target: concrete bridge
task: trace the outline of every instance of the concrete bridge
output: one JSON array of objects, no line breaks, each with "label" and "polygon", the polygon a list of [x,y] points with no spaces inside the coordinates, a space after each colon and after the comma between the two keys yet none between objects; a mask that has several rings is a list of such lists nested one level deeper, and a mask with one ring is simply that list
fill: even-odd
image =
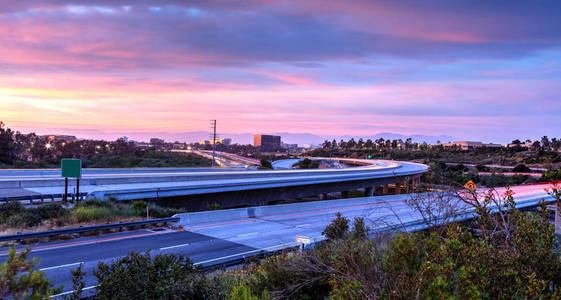
[{"label": "concrete bridge", "polygon": [[[376,194],[388,194],[391,188],[398,195],[403,185],[408,185],[412,190],[422,174],[428,170],[427,166],[415,163],[378,160],[336,159],[346,164],[361,165],[357,167],[341,169],[285,170],[273,170],[267,171],[228,169],[107,169],[98,170],[85,169],[83,178],[80,183],[80,191],[87,193],[89,198],[125,200],[144,199],[152,201],[162,201],[169,205],[180,206],[189,209],[204,209],[209,203],[219,205],[223,208],[250,205],[260,205],[274,201],[321,195],[338,192],[345,198],[350,190],[364,189],[366,197]],[[39,195],[59,194],[63,191],[64,180],[56,175],[59,170],[2,170],[0,174],[0,198],[9,191]],[[70,191],[75,188],[75,181],[71,180]]]}]

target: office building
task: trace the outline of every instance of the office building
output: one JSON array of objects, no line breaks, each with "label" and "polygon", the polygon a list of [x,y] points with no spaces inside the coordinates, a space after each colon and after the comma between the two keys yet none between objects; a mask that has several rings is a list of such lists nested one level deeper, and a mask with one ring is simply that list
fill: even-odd
[{"label": "office building", "polygon": [[256,134],[254,136],[254,146],[255,148],[259,148],[260,151],[265,152],[274,152],[280,149],[281,147],[281,137],[279,136]]}]

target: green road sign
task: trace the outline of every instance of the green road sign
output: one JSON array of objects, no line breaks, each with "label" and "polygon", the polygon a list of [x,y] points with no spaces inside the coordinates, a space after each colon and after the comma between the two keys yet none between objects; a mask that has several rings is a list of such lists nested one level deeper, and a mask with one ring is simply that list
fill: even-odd
[{"label": "green road sign", "polygon": [[62,177],[69,178],[75,178],[80,179],[81,177],[82,165],[82,161],[79,159],[62,159],[61,162]]}]

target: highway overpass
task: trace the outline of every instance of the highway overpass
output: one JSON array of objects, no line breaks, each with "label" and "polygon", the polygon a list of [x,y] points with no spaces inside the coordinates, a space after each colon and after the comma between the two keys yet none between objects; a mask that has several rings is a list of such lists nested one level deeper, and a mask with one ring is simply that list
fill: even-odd
[{"label": "highway overpass", "polygon": [[[215,203],[224,208],[248,205],[260,205],[275,201],[339,192],[344,193],[349,190],[364,189],[367,195],[374,195],[377,187],[379,193],[388,194],[388,184],[396,184],[398,192],[400,183],[406,183],[414,186],[420,175],[429,170],[427,166],[415,163],[378,160],[336,159],[346,164],[360,165],[359,167],[340,169],[286,170],[274,170],[266,171],[230,169],[105,169],[98,170],[86,169],[80,184],[80,191],[88,194],[87,198],[113,199],[120,200],[147,199],[153,201],[163,201],[167,204],[179,206],[189,209],[204,209],[209,202]],[[9,197],[10,193],[17,195],[46,195],[63,193],[64,179],[57,177],[57,170],[1,170],[0,175],[0,199]],[[71,179],[70,191],[75,190],[75,181]]]}]

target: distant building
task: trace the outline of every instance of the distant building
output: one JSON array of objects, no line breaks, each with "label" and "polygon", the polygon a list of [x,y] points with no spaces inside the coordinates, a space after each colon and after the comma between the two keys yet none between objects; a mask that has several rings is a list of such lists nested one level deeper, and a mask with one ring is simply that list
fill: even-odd
[{"label": "distant building", "polygon": [[293,144],[281,143],[281,147],[284,149],[296,149],[298,148],[298,144]]},{"label": "distant building", "polygon": [[489,148],[500,148],[504,146],[500,144],[490,143],[485,143],[481,146]]},{"label": "distant building", "polygon": [[[216,140],[216,144],[229,145],[231,144],[232,140],[229,138],[217,138]],[[213,140],[200,140],[199,143],[201,145],[211,145],[213,144]]]},{"label": "distant building", "polygon": [[526,141],[526,142],[518,144],[513,144],[515,143],[508,144],[509,149],[510,148],[514,148],[519,146],[523,148],[529,148],[533,146],[533,142],[531,141]]},{"label": "distant building", "polygon": [[151,138],[150,141],[150,145],[155,148],[158,149],[160,149],[164,147],[165,143],[166,142],[162,139],[156,138]]},{"label": "distant building", "polygon": [[478,141],[455,141],[455,142],[439,144],[441,145],[445,148],[451,148],[455,147],[462,150],[468,150],[472,149],[485,147],[492,148],[499,148],[503,146],[500,144],[489,143],[485,143]]},{"label": "distant building", "polygon": [[281,149],[281,137],[279,136],[256,134],[254,136],[254,147],[258,148],[263,152],[273,152],[278,150]]},{"label": "distant building", "polygon": [[47,135],[43,136],[46,137],[49,142],[54,142],[63,141],[69,143],[67,142],[72,142],[77,141],[77,140],[76,136],[68,135]]}]

